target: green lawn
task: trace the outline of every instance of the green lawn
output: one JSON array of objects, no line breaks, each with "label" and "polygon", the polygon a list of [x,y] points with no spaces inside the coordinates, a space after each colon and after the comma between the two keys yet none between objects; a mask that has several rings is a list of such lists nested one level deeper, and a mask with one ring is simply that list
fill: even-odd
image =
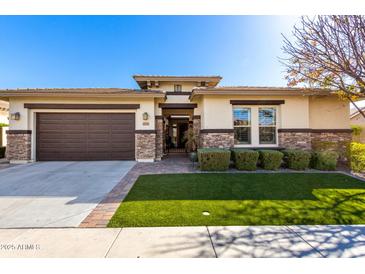
[{"label": "green lawn", "polygon": [[[278,225],[301,224],[365,224],[365,182],[341,174],[307,173],[236,174],[210,173],[206,174],[143,175],[139,178],[108,224],[109,227],[155,226],[187,226],[210,225]],[[211,215],[205,216],[201,213],[207,210]]]}]

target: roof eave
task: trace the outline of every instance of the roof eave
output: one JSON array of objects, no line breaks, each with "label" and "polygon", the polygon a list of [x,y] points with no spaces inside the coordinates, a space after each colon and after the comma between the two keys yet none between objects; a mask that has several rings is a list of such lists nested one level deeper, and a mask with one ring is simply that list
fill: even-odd
[{"label": "roof eave", "polygon": [[139,75],[133,75],[133,78],[137,83],[140,88],[145,88],[146,84],[143,84],[149,81],[153,81],[166,82],[170,81],[181,82],[192,82],[197,81],[195,82],[203,81],[213,83],[214,86],[218,84],[222,79],[222,77],[220,76],[169,76]]},{"label": "roof eave", "polygon": [[110,97],[115,98],[119,97],[144,98],[164,98],[166,94],[160,93],[147,92],[123,93],[97,93],[95,92],[91,93],[83,92],[85,93],[77,92],[74,93],[70,92],[65,93],[63,92],[0,92],[0,98],[4,98],[6,99],[14,97],[70,97],[74,97],[72,98],[79,97]]},{"label": "roof eave", "polygon": [[326,90],[318,91],[303,89],[256,89],[252,88],[248,89],[219,89],[221,88],[216,89],[194,89],[190,97],[191,101],[195,96],[210,95],[229,95],[236,96],[234,95],[255,96],[298,96],[300,95],[305,96],[322,95],[327,96],[332,94],[331,92]]}]

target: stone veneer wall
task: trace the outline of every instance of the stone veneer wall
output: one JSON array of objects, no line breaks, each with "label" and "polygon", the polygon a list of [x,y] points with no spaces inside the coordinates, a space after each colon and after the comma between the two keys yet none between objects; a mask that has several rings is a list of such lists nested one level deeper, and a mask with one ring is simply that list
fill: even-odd
[{"label": "stone veneer wall", "polygon": [[199,149],[200,145],[200,134],[201,124],[201,120],[200,116],[194,116],[193,119],[193,129],[195,136],[197,136],[197,146]]},{"label": "stone veneer wall", "polygon": [[224,132],[220,133],[216,132],[204,132],[204,130],[203,129],[200,133],[200,146],[204,148],[230,148],[234,146],[234,135],[233,131],[231,132]]},{"label": "stone veneer wall", "polygon": [[340,156],[339,160],[343,162],[347,162],[347,152],[348,146],[352,140],[352,131],[344,132],[337,132],[325,131],[319,132],[313,131],[311,134],[311,139],[312,149],[317,150],[325,149],[329,150],[333,150],[338,152]]},{"label": "stone veneer wall", "polygon": [[296,129],[279,129],[279,146],[286,148],[296,148],[310,150],[332,150],[337,151],[340,155],[340,161],[344,162],[348,161],[346,157],[348,144],[352,141],[352,134],[351,130],[341,129],[302,129],[304,130]]},{"label": "stone veneer wall", "polygon": [[163,118],[161,117],[156,117],[155,123],[156,131],[156,160],[161,160],[163,156],[163,140],[164,136],[163,129]]},{"label": "stone veneer wall", "polygon": [[10,161],[26,161],[31,160],[31,131],[23,130],[10,130],[8,131],[7,132],[7,139],[6,158]]},{"label": "stone veneer wall", "polygon": [[156,156],[156,132],[146,131],[139,131],[141,132],[136,131],[135,137],[136,143],[136,160],[155,160]]},{"label": "stone veneer wall", "polygon": [[289,148],[299,149],[310,150],[311,148],[311,133],[309,132],[285,132],[287,131],[281,132],[279,129],[278,136],[279,145],[280,147]]}]

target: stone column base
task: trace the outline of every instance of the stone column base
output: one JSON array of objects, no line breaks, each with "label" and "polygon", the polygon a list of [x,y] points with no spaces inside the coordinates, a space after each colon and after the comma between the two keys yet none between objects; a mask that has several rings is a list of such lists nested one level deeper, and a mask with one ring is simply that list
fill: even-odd
[{"label": "stone column base", "polygon": [[197,148],[200,148],[200,137],[201,121],[201,117],[198,115],[194,115],[193,118],[193,129],[194,133],[197,138]]},{"label": "stone column base", "polygon": [[135,137],[136,149],[136,160],[142,162],[153,162],[156,158],[156,132],[153,130],[139,130],[141,131],[136,131]]},{"label": "stone column base", "polygon": [[156,117],[155,121],[156,133],[156,160],[161,160],[163,156],[163,140],[164,136],[163,127],[163,118],[162,116],[160,117]]},{"label": "stone column base", "polygon": [[7,141],[6,156],[7,160],[8,160],[13,163],[25,163],[30,161],[31,159],[31,133],[33,133],[29,130],[8,130],[7,133]]}]

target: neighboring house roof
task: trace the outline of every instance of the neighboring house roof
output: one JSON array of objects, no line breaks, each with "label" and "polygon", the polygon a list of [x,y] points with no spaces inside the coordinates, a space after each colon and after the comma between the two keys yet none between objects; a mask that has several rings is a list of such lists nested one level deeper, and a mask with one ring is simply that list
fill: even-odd
[{"label": "neighboring house roof", "polygon": [[161,75],[142,75],[136,74],[138,75],[133,75],[133,77],[137,83],[141,88],[145,88],[148,86],[148,82],[150,81],[159,82],[174,81],[179,82],[205,82],[209,85],[207,86],[213,87],[217,85],[223,77],[217,75],[207,76],[183,76]]},{"label": "neighboring house roof", "polygon": [[[354,118],[355,117],[361,113],[355,108],[355,109],[350,110],[350,119]],[[359,108],[361,109],[361,111],[365,112],[365,107]]]},{"label": "neighboring house roof", "polygon": [[63,95],[72,96],[90,96],[90,95],[99,97],[112,96],[116,97],[120,96],[133,97],[160,97],[164,98],[165,94],[161,91],[155,90],[138,90],[132,89],[110,88],[46,88],[42,89],[12,89],[0,90],[0,98],[5,98],[23,96],[65,96]]},{"label": "neighboring house roof", "polygon": [[212,88],[194,88],[191,95],[191,99],[196,96],[203,95],[298,95],[298,94],[307,96],[314,95],[329,95],[334,94],[334,91],[326,89],[315,89],[303,88],[281,87],[265,87],[243,86],[220,86]]}]

